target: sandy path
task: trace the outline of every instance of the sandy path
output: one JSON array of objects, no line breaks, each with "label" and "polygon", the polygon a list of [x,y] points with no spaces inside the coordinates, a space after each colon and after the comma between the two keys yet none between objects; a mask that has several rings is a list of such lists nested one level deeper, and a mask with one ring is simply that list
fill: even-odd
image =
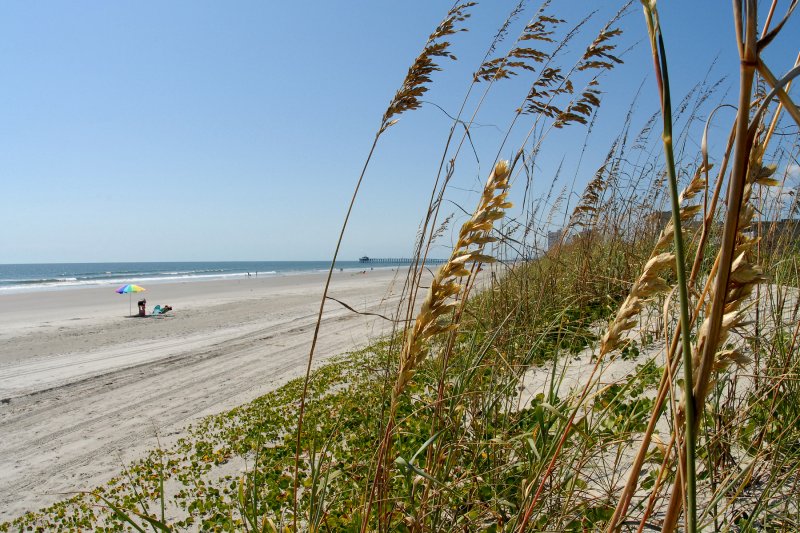
[{"label": "sandy path", "polygon": [[[8,519],[63,498],[63,493],[89,489],[120,472],[121,461],[130,461],[156,445],[156,430],[165,446],[178,438],[183,427],[198,418],[245,403],[304,373],[323,280],[320,274],[259,280],[248,283],[212,282],[153,287],[148,294],[158,292],[161,302],[176,306],[175,317],[163,319],[131,319],[113,315],[105,305],[114,305],[119,316],[120,299],[89,305],[93,299],[104,302],[109,295],[92,289],[44,295],[17,295],[13,302],[0,298],[0,466],[0,520]],[[386,321],[354,314],[331,302],[324,320],[317,351],[317,362],[362,345],[387,329]],[[337,273],[332,295],[360,310],[385,312],[397,298],[387,298],[394,272],[376,271],[361,275]],[[68,299],[71,309],[87,309],[78,321],[61,318],[65,309],[51,300]],[[20,312],[9,311],[12,306],[30,319],[19,320]]]}]

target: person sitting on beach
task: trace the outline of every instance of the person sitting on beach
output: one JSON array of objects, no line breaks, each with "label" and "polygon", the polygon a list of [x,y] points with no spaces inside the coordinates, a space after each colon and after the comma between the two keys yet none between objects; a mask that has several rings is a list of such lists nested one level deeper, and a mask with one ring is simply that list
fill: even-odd
[{"label": "person sitting on beach", "polygon": [[138,312],[140,317],[142,317],[146,316],[146,299],[141,299],[143,300],[138,301]]}]

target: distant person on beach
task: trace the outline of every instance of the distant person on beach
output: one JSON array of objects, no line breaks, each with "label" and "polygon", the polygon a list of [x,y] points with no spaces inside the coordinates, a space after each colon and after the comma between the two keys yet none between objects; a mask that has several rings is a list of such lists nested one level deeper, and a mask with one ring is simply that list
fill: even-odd
[{"label": "distant person on beach", "polygon": [[146,316],[146,299],[141,299],[143,300],[138,301],[137,306],[138,304],[138,316],[142,317]]}]

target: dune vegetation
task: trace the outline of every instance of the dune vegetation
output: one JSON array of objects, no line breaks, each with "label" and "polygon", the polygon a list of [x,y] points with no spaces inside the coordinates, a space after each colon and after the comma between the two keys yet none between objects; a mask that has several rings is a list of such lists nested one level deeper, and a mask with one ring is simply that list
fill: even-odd
[{"label": "dune vegetation", "polygon": [[[788,170],[798,163],[800,112],[788,94],[798,66],[768,64],[763,55],[793,12],[779,13],[776,3],[735,0],[732,20],[741,60],[735,108],[721,104],[720,81],[701,79],[684,95],[670,93],[669,28],[660,26],[655,0],[626,4],[595,34],[587,35],[585,19],[565,21],[552,14],[549,0],[532,10],[521,1],[487,44],[486,54],[468,81],[433,177],[400,306],[393,310],[394,334],[315,370],[313,343],[306,375],[255,401],[192,426],[175,446],[159,449],[126,468],[110,483],[0,526],[0,530],[272,531],[800,531],[800,234],[797,186]],[[642,125],[629,114],[617,138],[600,140],[591,135],[605,82],[624,58],[620,17],[642,17],[652,53],[652,75],[641,91],[655,91],[662,106]],[[373,155],[402,117],[420,107],[435,74],[453,59],[458,33],[468,28],[472,2],[457,2],[430,36],[383,115],[349,209],[355,205]],[[510,80],[526,83],[510,122],[498,133],[496,153],[470,206],[450,217],[444,199],[463,159],[472,154],[470,128],[488,94]],[[579,158],[589,143],[606,142],[607,156],[583,190],[574,191],[572,176],[543,176],[535,169],[549,134],[572,129]],[[444,264],[426,267],[426,260],[452,232],[452,247]],[[727,132],[715,154],[708,139],[711,123]],[[542,195],[533,195],[533,182],[551,182]],[[326,286],[319,316],[328,303]]]}]

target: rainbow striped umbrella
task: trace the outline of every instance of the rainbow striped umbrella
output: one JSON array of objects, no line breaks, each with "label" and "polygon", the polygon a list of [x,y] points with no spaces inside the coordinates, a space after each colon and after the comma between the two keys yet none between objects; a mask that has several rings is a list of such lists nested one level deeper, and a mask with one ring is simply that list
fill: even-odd
[{"label": "rainbow striped umbrella", "polygon": [[131,293],[141,292],[147,290],[139,285],[131,284],[127,284],[118,288],[115,292],[122,294],[129,293],[129,316],[131,313]]}]

